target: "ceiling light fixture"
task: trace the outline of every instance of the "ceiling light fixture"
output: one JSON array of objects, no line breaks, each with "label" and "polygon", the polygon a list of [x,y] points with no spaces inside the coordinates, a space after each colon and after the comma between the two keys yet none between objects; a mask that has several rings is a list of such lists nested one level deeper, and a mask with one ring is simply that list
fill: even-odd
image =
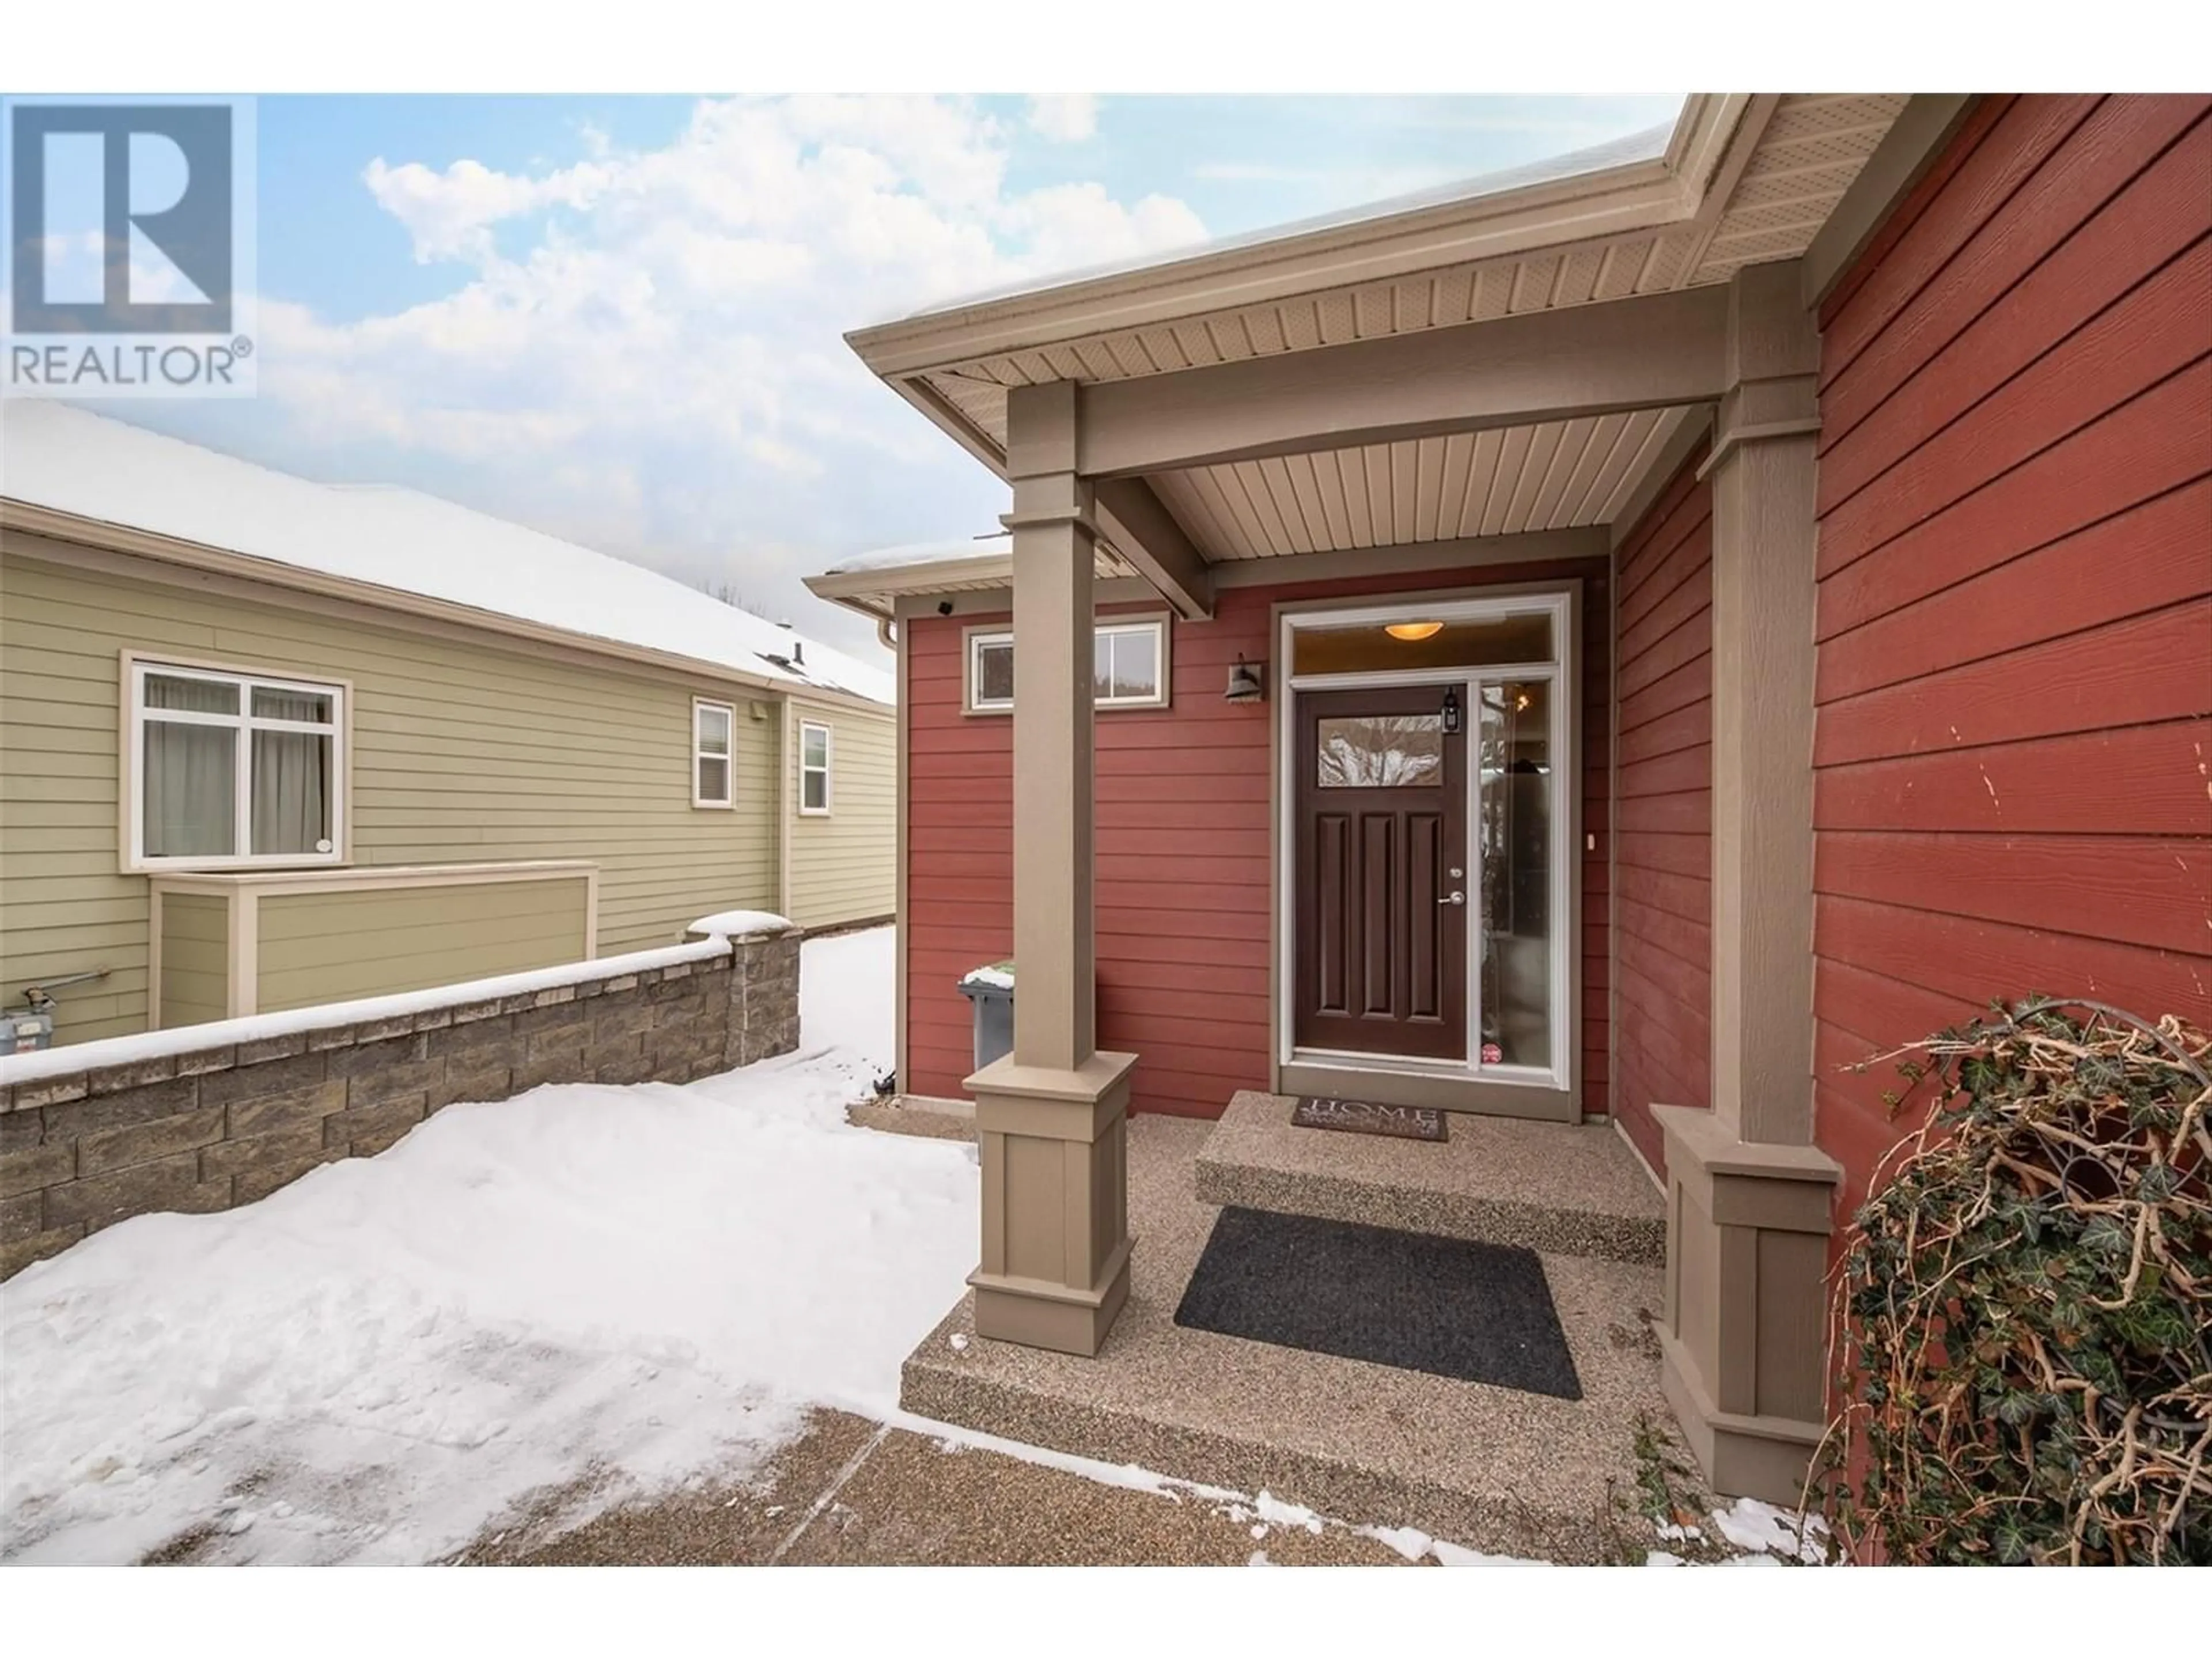
[{"label": "ceiling light fixture", "polygon": [[1392,637],[1401,641],[1416,642],[1431,638],[1442,630],[1444,624],[1438,621],[1414,621],[1386,624],[1385,631]]}]

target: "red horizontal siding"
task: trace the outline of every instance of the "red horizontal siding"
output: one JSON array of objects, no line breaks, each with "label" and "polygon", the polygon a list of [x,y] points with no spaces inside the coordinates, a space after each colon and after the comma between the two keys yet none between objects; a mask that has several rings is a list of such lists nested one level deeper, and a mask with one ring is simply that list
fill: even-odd
[{"label": "red horizontal siding", "polygon": [[[1586,562],[1425,572],[1364,581],[1237,589],[1224,594],[1215,620],[1171,628],[1172,708],[1101,714],[1097,723],[1095,884],[1099,1044],[1139,1054],[1132,1100],[1136,1110],[1217,1117],[1235,1091],[1269,1083],[1269,754],[1274,707],[1223,702],[1226,672],[1237,658],[1268,662],[1272,606],[1287,600],[1579,578],[1584,586],[1585,822],[1597,844],[1582,855],[1585,979],[1583,1066],[1586,1109],[1607,1111],[1611,1085],[1606,1054],[1607,696],[1609,599],[1604,563]],[[957,1097],[971,1068],[969,1007],[952,988],[966,970],[1012,951],[1011,720],[961,713],[963,630],[1006,617],[918,618],[908,623],[908,882],[907,915],[908,1091]]]},{"label": "red horizontal siding", "polygon": [[1655,1169],[1662,1167],[1662,1142],[1650,1109],[1655,1104],[1705,1106],[1710,1092],[1711,616],[1711,490],[1694,476],[1703,451],[1689,459],[1621,544],[1617,558],[1620,592],[1617,617],[1619,763],[1616,785],[1614,1109],[1623,1127]]},{"label": "red horizontal siding", "polygon": [[1886,228],[1825,315],[1815,807],[1816,1120],[1818,1141],[1846,1166],[1848,1205],[1899,1133],[1881,1096],[1897,1085],[1890,1063],[1858,1065],[2002,998],[2047,991],[2212,1021],[2212,100],[2027,97],[1987,105]]}]

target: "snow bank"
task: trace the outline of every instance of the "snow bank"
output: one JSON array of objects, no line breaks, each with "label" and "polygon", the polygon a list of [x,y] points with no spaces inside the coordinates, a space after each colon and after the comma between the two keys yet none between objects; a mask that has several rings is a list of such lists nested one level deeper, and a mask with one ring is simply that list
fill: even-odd
[{"label": "snow bank", "polygon": [[124,1562],[198,1527],[213,1559],[276,1562],[418,1561],[440,1558],[537,1490],[608,1472],[593,1505],[705,1470],[738,1475],[795,1431],[806,1405],[821,1402],[885,1418],[895,1413],[900,1362],[961,1293],[979,1226],[973,1148],[849,1128],[842,1113],[891,1044],[888,998],[862,1015],[842,981],[888,982],[890,931],[809,944],[802,981],[842,994],[802,1000],[806,1037],[836,1044],[690,1085],[544,1087],[502,1103],[449,1107],[382,1156],[326,1166],[257,1204],[217,1215],[150,1215],[121,1224],[0,1285],[0,1553],[27,1562]]},{"label": "snow bank", "polygon": [[422,989],[124,1036],[0,1058],[0,1087],[180,1053],[388,1018],[726,956],[730,947],[724,938],[715,937],[608,957],[600,957]]}]

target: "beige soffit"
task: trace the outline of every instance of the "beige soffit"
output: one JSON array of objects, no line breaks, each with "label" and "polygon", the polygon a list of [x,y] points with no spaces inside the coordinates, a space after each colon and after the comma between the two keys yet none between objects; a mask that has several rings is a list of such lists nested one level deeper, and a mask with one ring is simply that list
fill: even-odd
[{"label": "beige soffit", "polygon": [[1145,264],[941,308],[848,335],[866,364],[994,470],[1002,471],[1006,388],[1063,378],[1095,384],[1725,282],[1741,265],[1801,255],[1905,105],[1905,94],[1696,94],[1663,146],[1638,140],[1568,158],[1531,179],[1527,171],[1312,225]]},{"label": "beige soffit", "polygon": [[723,664],[618,642],[416,593],[66,513],[11,499],[0,499],[0,528],[255,583],[276,589],[362,604],[402,618],[410,617],[458,625],[495,635],[564,647],[604,659],[671,670],[705,681],[782,696],[803,690],[810,700],[834,707],[881,712],[884,705],[854,693],[756,676]]},{"label": "beige soffit", "polygon": [[1340,550],[1383,547],[1608,524],[1690,411],[1671,407],[1199,467],[1154,475],[1151,481],[1164,502],[1215,560],[1226,562]]}]

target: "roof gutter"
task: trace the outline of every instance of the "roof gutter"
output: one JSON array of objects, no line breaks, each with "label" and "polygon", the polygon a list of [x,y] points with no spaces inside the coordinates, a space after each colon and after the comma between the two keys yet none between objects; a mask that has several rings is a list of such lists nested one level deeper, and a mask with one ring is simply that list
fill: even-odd
[{"label": "roof gutter", "polygon": [[880,711],[890,705],[837,688],[773,678],[690,656],[619,642],[531,622],[501,613],[106,521],[88,518],[0,496],[0,527],[57,541],[136,556],[285,590],[336,599],[504,636],[555,645],[623,662],[656,667],[763,692],[793,694],[853,710]]}]

